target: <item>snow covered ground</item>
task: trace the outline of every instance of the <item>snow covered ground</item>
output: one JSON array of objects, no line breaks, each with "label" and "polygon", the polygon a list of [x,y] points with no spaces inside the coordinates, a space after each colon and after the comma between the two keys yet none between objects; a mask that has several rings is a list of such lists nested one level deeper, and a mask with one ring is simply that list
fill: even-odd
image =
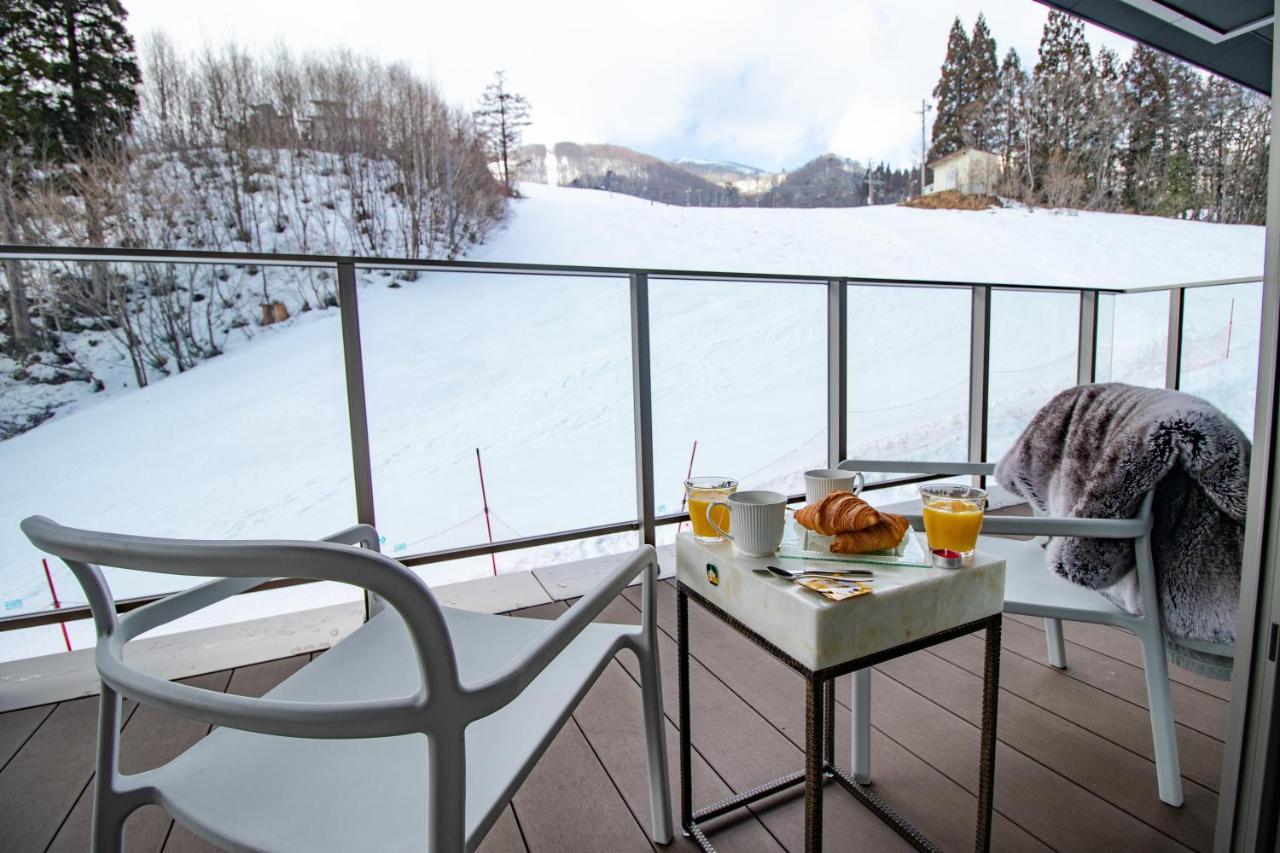
[{"label": "snow covered ground", "polygon": [[[468,274],[432,274],[392,289],[391,278],[366,270],[360,305],[378,524],[393,555],[485,541],[475,450],[481,449],[496,538],[625,520],[635,514],[627,286],[624,280]],[[17,529],[21,517],[38,512],[72,525],[159,535],[203,537],[317,537],[350,525],[354,516],[339,320],[333,310],[309,312],[291,325],[147,388],[90,401],[0,445],[0,613],[30,612],[50,605],[39,556]],[[472,257],[512,261],[1074,285],[1145,285],[1260,274],[1263,229],[1183,222],[1147,217],[1015,209],[968,212],[889,207],[804,210],[679,208],[601,192],[529,185],[508,224]],[[655,452],[659,510],[675,511],[694,440],[698,442],[695,473],[738,476],[746,484],[797,488],[799,471],[823,463],[825,443],[825,290],[802,284],[727,284],[654,280],[651,285]],[[968,343],[968,292],[961,290],[861,287],[850,291],[851,454],[957,458],[964,444]],[[1076,295],[997,291],[993,301],[991,445],[994,458],[1040,402],[1075,379]],[[1251,417],[1261,288],[1245,285],[1189,294],[1185,387],[1216,401],[1243,422]],[[1103,298],[1102,378],[1162,382],[1167,296]],[[500,572],[617,550],[628,536],[498,556]],[[189,580],[115,572],[109,576],[118,597],[177,588]],[[432,584],[491,572],[488,559],[425,568]],[[82,597],[65,567],[52,567],[65,600]],[[0,660],[18,654],[11,635],[0,635]]]}]

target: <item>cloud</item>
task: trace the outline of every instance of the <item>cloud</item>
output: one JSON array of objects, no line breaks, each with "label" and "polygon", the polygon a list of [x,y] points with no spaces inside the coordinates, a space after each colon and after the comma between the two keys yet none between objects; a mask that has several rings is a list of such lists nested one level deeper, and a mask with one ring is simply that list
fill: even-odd
[{"label": "cloud", "polygon": [[[221,0],[212,4],[175,3],[170,0],[125,0],[135,35],[160,29],[188,50],[233,39],[252,49],[281,43],[296,51],[345,47],[388,61],[402,61],[437,80],[449,100],[472,106],[496,69],[505,69],[512,87],[530,98],[534,123],[525,134],[529,141],[613,142],[668,157],[691,156],[736,160],[767,168],[795,167],[823,151],[906,166],[919,158],[919,102],[930,95],[945,53],[947,31],[957,13],[969,29],[982,8],[1002,53],[1011,45],[1032,62],[1047,10],[1030,0],[990,0],[984,3],[931,0],[812,0],[800,3],[715,0],[694,3],[654,0],[645,4],[606,4],[585,0],[540,4],[517,2],[408,4],[391,0],[363,0],[359,4],[294,0]],[[1091,40],[1128,50],[1126,40],[1090,27]]]}]

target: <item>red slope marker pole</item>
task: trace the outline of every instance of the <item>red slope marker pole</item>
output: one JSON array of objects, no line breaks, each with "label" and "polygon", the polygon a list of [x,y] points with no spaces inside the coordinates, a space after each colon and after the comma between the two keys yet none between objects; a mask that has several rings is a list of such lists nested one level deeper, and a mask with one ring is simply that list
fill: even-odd
[{"label": "red slope marker pole", "polygon": [[[490,512],[487,500],[487,496],[479,447],[475,449],[483,506],[483,510],[489,542],[491,545],[494,542],[490,519]],[[496,559],[496,554],[490,553],[493,575],[497,576]]]},{"label": "red slope marker pole", "polygon": [[[686,479],[691,479],[692,471],[698,443],[696,438],[693,443]],[[683,513],[686,507],[687,495],[687,488],[682,494],[680,511]],[[677,533],[681,532],[683,528],[683,520],[678,524]]]},{"label": "red slope marker pole", "polygon": [[[60,602],[57,595],[53,579],[46,559],[42,558],[42,563],[45,575],[51,594],[53,606],[55,610],[60,609]],[[65,622],[61,622],[60,626],[67,652],[72,650],[72,648]]]},{"label": "red slope marker pole", "polygon": [[1235,299],[1233,297],[1230,304],[1229,318],[1227,328],[1226,345],[1224,358],[1229,360],[1230,354],[1230,350],[1234,312]]}]

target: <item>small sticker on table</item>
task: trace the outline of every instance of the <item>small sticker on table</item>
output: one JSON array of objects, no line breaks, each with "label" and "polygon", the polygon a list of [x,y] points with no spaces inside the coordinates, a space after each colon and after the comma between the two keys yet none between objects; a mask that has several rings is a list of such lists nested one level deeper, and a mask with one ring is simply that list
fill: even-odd
[{"label": "small sticker on table", "polygon": [[720,576],[717,567],[713,564],[708,563],[706,566],[706,573],[708,582],[714,586],[718,586],[720,582]]}]

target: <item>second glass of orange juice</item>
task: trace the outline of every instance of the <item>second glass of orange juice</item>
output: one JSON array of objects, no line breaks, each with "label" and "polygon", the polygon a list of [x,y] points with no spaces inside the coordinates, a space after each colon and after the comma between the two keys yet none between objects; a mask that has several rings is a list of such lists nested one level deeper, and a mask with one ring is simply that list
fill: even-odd
[{"label": "second glass of orange juice", "polygon": [[[708,505],[718,499],[724,499],[737,491],[738,484],[736,480],[720,477],[694,477],[685,482],[688,509],[695,539],[704,542],[717,542],[725,539],[708,521]],[[730,529],[729,513],[726,506],[717,506],[712,509],[713,519],[719,527],[726,531]]]},{"label": "second glass of orange juice", "polygon": [[950,484],[932,484],[919,487],[923,508],[923,518],[930,551],[956,552],[963,564],[968,564],[971,560],[983,522],[987,499],[986,491],[973,487]]}]

